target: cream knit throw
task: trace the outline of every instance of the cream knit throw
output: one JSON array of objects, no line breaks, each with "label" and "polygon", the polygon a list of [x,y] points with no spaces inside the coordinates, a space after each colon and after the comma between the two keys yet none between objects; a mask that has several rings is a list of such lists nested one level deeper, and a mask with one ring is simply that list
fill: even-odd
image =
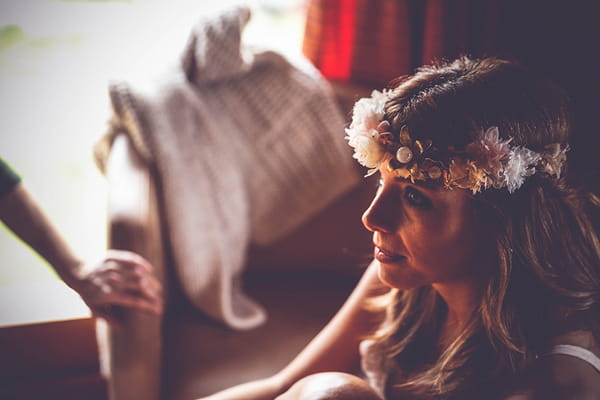
[{"label": "cream knit throw", "polygon": [[249,10],[242,6],[195,25],[179,66],[150,83],[116,82],[109,87],[114,114],[111,131],[96,145],[96,156],[101,169],[112,135],[124,129],[131,137],[141,155],[156,166],[163,189],[164,211],[177,275],[188,299],[207,314],[237,329],[250,329],[260,324],[267,318],[264,310],[243,293],[240,279],[249,243],[265,245],[283,237],[360,181],[344,136],[344,121],[329,85],[306,60],[291,62],[273,51],[251,52],[241,42],[241,33],[249,18]]}]

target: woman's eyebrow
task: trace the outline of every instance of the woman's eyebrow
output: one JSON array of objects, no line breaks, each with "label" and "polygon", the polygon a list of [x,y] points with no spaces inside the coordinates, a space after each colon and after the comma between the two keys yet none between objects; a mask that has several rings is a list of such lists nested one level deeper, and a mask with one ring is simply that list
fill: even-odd
[{"label": "woman's eyebrow", "polygon": [[442,187],[443,186],[438,183],[430,181],[420,181],[413,183],[408,179],[396,176],[394,179],[395,182],[405,183],[417,187],[415,188],[424,189],[433,192],[439,192]]}]

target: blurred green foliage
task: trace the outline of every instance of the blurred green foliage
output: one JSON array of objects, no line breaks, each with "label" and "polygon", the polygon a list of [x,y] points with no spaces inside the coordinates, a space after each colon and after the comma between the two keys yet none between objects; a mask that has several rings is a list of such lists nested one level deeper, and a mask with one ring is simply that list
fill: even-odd
[{"label": "blurred green foliage", "polygon": [[0,53],[6,49],[21,40],[24,39],[25,35],[21,27],[17,25],[12,24],[8,25],[0,26]]}]

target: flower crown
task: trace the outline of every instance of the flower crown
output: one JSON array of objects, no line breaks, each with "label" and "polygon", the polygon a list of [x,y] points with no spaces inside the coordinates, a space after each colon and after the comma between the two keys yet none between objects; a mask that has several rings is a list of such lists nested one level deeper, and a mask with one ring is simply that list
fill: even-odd
[{"label": "flower crown", "polygon": [[498,128],[493,126],[481,132],[476,140],[461,150],[450,147],[443,149],[436,148],[430,140],[412,140],[406,125],[401,129],[399,135],[394,135],[390,130],[390,123],[383,119],[385,104],[389,96],[389,91],[380,92],[375,89],[370,98],[359,99],[354,105],[352,121],[346,132],[349,145],[354,148],[354,157],[361,164],[370,169],[366,176],[373,175],[386,161],[389,170],[412,182],[429,180],[440,181],[446,188],[456,187],[471,190],[473,194],[489,188],[500,189],[506,187],[511,194],[524,183],[525,178],[541,171],[559,178],[565,162],[568,147],[557,143],[546,146],[543,152],[535,152],[522,146],[510,146],[512,139],[504,140],[500,137]]}]

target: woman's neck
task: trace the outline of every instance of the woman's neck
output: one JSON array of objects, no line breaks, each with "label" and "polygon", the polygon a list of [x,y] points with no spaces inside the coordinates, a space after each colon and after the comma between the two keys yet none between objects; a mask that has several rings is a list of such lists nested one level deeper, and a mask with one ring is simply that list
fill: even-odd
[{"label": "woman's neck", "polygon": [[432,285],[447,305],[447,313],[445,319],[442,323],[439,336],[438,343],[441,349],[447,348],[464,330],[468,323],[472,320],[473,314],[477,309],[481,301],[483,291],[482,286],[473,282],[453,282],[455,283],[434,284]]}]

